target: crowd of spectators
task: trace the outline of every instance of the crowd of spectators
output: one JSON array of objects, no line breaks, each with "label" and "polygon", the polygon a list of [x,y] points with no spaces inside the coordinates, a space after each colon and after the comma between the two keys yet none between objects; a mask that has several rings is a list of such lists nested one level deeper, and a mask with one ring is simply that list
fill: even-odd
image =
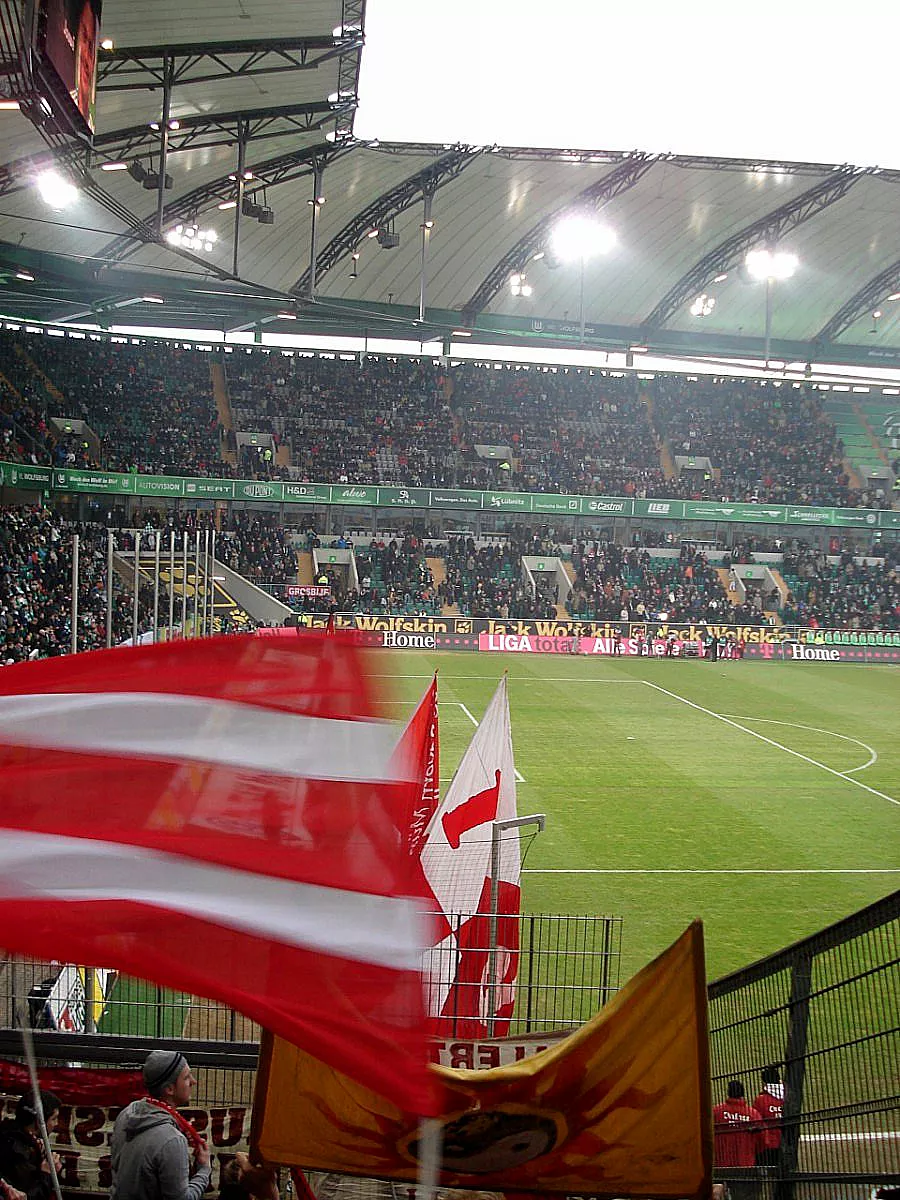
[{"label": "crowd of spectators", "polygon": [[[72,534],[80,534],[79,561],[78,649],[93,649],[106,645],[106,530],[97,525],[71,523],[41,506],[30,508],[0,508],[0,663],[7,664],[69,653],[72,640]],[[115,578],[113,606],[113,645],[132,637],[133,595]],[[152,589],[141,589],[139,597],[139,631],[145,631],[151,626]]]},{"label": "crowd of spectators", "polygon": [[555,603],[551,597],[533,592],[523,577],[521,562],[522,548],[514,539],[502,543],[477,546],[473,538],[450,537],[443,551],[446,576],[438,587],[438,595],[442,603],[467,616],[479,617],[550,619],[556,615]]},{"label": "crowd of spectators", "polygon": [[350,599],[357,611],[372,612],[412,613],[426,615],[438,613],[441,609],[436,597],[434,577],[426,558],[432,550],[414,534],[407,534],[401,539],[392,539],[386,543],[383,539],[373,539],[368,547],[354,551],[359,582],[358,594]]},{"label": "crowd of spectators", "polygon": [[[302,481],[752,501],[809,504],[889,506],[891,492],[852,490],[843,462],[843,446],[814,389],[754,381],[662,375],[646,380],[588,369],[465,363],[446,365],[433,360],[351,356],[322,357],[271,350],[236,351],[224,357],[236,431],[264,435],[258,445],[238,447],[233,430],[219,425],[212,391],[209,354],[165,342],[59,337],[2,331],[0,339],[0,430],[5,458],[128,471],[295,479]],[[51,417],[83,419],[100,440],[60,434],[51,424]],[[710,460],[710,468],[688,468],[672,477],[668,456]],[[289,446],[291,466],[278,466],[280,447]]]},{"label": "crowd of spectators", "polygon": [[882,507],[886,497],[852,490],[843,464],[843,445],[830,419],[821,408],[818,391],[808,387],[779,386],[764,382],[703,378],[695,380],[659,374],[651,385],[656,428],[668,444],[673,457],[708,458],[714,471],[706,472],[700,468],[683,470],[678,478],[668,480],[660,495],[798,504]]},{"label": "crowd of spectators", "polygon": [[789,589],[781,614],[784,624],[828,628],[900,630],[900,548],[889,549],[879,563],[867,563],[847,550],[836,560],[812,549],[799,549],[785,554],[782,572]]},{"label": "crowd of spectators", "polygon": [[[0,332],[0,370],[21,398],[12,397],[19,406],[19,426],[28,437],[48,448],[53,464],[72,467],[103,467],[114,471],[164,474],[223,475],[230,473],[219,452],[220,433],[212,393],[209,354],[167,342],[144,342],[138,345],[108,340],[79,340]],[[88,439],[53,435],[50,417],[84,420],[99,440],[100,454],[92,453]]]},{"label": "crowd of spectators", "polygon": [[703,552],[689,542],[681,545],[678,558],[655,558],[645,549],[623,547],[612,541],[578,541],[573,545],[572,552],[575,579],[568,603],[569,612],[579,619],[624,621],[717,622],[762,623],[762,614],[752,606],[733,607],[724,592],[719,578]]}]

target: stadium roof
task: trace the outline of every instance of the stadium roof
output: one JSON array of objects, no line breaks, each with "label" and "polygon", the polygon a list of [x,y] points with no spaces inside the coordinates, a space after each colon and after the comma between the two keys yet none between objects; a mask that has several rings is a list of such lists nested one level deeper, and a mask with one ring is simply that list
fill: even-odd
[{"label": "stadium roof", "polygon": [[[121,322],[123,307],[134,324],[223,328],[276,327],[288,308],[301,329],[394,329],[407,337],[419,313],[425,194],[430,194],[434,226],[427,232],[426,329],[472,326],[477,340],[578,342],[581,286],[580,266],[553,262],[547,238],[558,216],[571,209],[594,212],[618,234],[614,252],[585,266],[584,312],[591,344],[621,347],[637,343],[694,353],[759,355],[763,335],[766,287],[749,279],[742,263],[747,250],[775,242],[799,255],[801,271],[772,287],[773,356],[900,364],[900,282],[900,172],[819,165],[653,156],[606,148],[587,151],[361,143],[351,136],[364,34],[364,0],[159,0],[154,6],[104,0],[103,29],[115,38],[115,49],[101,54],[95,143],[92,153],[48,129],[40,133],[21,112],[0,112],[0,270],[5,270],[3,313],[32,320]],[[53,159],[81,180],[81,199],[70,209],[56,213],[37,200],[33,177]],[[170,98],[166,170],[174,185],[164,192],[160,238],[157,195],[125,170],[103,171],[103,163],[138,163],[148,175],[158,173],[166,91]],[[218,234],[213,252],[186,253],[165,243],[165,231],[193,220]],[[2,29],[8,94],[20,97],[27,84],[17,66],[16,30]],[[245,201],[274,213],[273,225],[236,212],[241,163]],[[309,305],[312,215],[317,219],[315,305]],[[702,292],[717,301],[707,318],[692,316],[690,306]],[[525,271],[533,295],[514,297],[508,277]],[[394,248],[381,248],[375,230],[400,238]],[[148,293],[164,299],[163,306],[140,300]],[[18,267],[36,279],[15,278]]]}]

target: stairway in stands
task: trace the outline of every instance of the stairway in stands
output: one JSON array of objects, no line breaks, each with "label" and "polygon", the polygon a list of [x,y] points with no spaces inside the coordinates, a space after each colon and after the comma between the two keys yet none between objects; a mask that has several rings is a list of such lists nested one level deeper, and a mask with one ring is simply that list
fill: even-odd
[{"label": "stairway in stands", "polygon": [[313,557],[311,551],[297,551],[297,565],[298,571],[297,580],[299,585],[312,585],[315,581],[315,576],[313,562]]},{"label": "stairway in stands", "polygon": [[[224,363],[212,358],[210,362],[210,370],[213,395],[219,424],[228,432],[234,433],[234,422]],[[237,451],[227,447],[223,439],[220,451],[222,460],[234,466],[237,462]]]},{"label": "stairway in stands", "polygon": [[[426,563],[430,570],[434,581],[435,592],[446,579],[446,570],[443,558],[437,557],[427,557]],[[442,605],[441,614],[444,616],[457,616],[461,615],[458,605],[454,603],[450,605]]]},{"label": "stairway in stands", "polygon": [[867,468],[875,466],[881,467],[889,465],[883,449],[879,446],[866,422],[858,404],[849,395],[830,391],[822,407],[833,422],[837,432],[844,444],[845,465],[850,467],[851,485],[858,488],[863,488]]}]

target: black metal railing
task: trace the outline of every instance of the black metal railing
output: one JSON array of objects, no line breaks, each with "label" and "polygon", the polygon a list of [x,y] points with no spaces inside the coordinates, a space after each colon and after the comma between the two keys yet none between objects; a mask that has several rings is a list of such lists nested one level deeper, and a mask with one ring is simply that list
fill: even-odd
[{"label": "black metal railing", "polygon": [[781,1119],[758,1138],[772,1143],[759,1168],[748,1160],[734,1163],[735,1153],[721,1152],[729,1137],[724,1123],[717,1124],[718,1150],[717,1177],[731,1184],[734,1193],[763,1191],[779,1200],[814,1196],[868,1199],[873,1186],[900,1183],[900,891],[810,937],[710,985],[710,1038],[713,1104],[724,1101],[730,1080],[741,1083],[750,1106],[763,1088],[762,1072],[777,1073],[784,1100]]}]

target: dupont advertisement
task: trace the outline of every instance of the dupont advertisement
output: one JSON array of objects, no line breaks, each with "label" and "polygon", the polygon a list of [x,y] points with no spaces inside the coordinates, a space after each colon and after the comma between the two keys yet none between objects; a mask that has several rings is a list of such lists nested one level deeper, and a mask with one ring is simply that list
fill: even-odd
[{"label": "dupont advertisement", "polygon": [[[597,621],[503,620],[480,618],[421,616],[376,616],[365,614],[334,614],[334,628],[353,632],[364,645],[399,650],[468,650],[486,653],[504,653],[676,658],[709,658],[711,639],[716,639],[716,659],[762,659],[767,661],[900,663],[900,631],[823,630],[806,628],[707,624],[646,624]],[[294,615],[298,628],[326,627],[328,615],[303,613]],[[295,635],[296,628],[260,631],[260,633]]]}]

